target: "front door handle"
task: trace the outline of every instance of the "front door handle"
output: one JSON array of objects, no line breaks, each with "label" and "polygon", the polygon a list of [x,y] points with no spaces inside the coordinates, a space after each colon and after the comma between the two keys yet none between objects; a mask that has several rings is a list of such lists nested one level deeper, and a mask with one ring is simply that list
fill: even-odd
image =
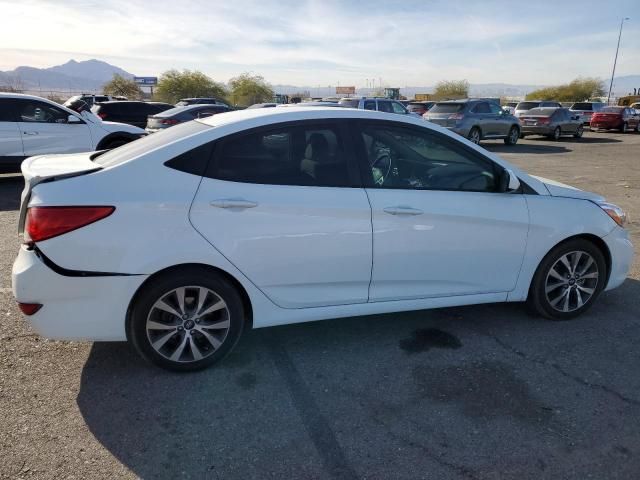
[{"label": "front door handle", "polygon": [[420,215],[424,213],[422,210],[406,206],[396,206],[394,207],[387,207],[382,210],[386,213],[393,215]]},{"label": "front door handle", "polygon": [[241,199],[219,199],[210,202],[211,206],[219,208],[233,208],[244,209],[257,207],[258,203]]}]

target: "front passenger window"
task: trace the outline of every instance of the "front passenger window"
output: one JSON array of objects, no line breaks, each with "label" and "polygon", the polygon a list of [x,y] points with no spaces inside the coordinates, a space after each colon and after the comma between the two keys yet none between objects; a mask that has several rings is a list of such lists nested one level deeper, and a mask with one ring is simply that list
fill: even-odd
[{"label": "front passenger window", "polygon": [[496,192],[498,188],[498,173],[500,169],[492,162],[464,149],[445,137],[422,129],[369,124],[362,127],[361,136],[365,150],[370,173],[366,180],[370,186],[382,188]]},{"label": "front passenger window", "polygon": [[32,100],[20,101],[18,105],[19,115],[18,121],[32,123],[67,123],[68,113],[54,106],[44,102]]}]

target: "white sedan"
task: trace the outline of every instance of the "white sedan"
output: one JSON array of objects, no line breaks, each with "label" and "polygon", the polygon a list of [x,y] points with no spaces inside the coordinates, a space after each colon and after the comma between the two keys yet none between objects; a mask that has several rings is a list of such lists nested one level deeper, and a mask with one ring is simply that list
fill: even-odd
[{"label": "white sedan", "polygon": [[13,267],[13,292],[35,330],[50,339],[129,340],[145,359],[173,370],[195,370],[215,363],[232,349],[245,329],[332,318],[493,302],[525,302],[540,315],[562,321],[588,310],[602,291],[614,288],[624,282],[634,254],[621,209],[597,195],[529,175],[487,151],[439,127],[411,117],[364,110],[304,107],[283,109],[257,109],[226,113],[180,125],[108,152],[31,157],[21,167],[26,180],[19,223],[25,239]]}]

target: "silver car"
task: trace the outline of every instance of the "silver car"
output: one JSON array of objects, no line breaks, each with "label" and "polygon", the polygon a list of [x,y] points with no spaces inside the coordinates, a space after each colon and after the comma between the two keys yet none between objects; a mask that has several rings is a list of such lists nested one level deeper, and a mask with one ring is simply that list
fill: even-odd
[{"label": "silver car", "polygon": [[585,125],[589,125],[593,114],[601,110],[606,104],[602,102],[575,102],[570,108],[571,112],[580,117],[581,122]]},{"label": "silver car", "polygon": [[575,138],[581,138],[583,134],[584,128],[579,116],[577,113],[565,108],[535,108],[530,110],[524,115],[520,117],[522,136],[531,135],[539,135],[546,136],[555,140],[559,140],[562,135],[571,135]]},{"label": "silver car", "polygon": [[348,97],[340,100],[338,104],[343,107],[379,111],[383,112],[415,116],[419,117],[419,115],[410,112],[401,102],[385,98],[369,97]]},{"label": "silver car", "polygon": [[531,100],[529,101],[524,101],[520,102],[515,106],[515,110],[514,115],[519,118],[520,116],[533,108],[562,108],[562,106],[559,102],[555,101],[547,101]]},{"label": "silver car", "polygon": [[477,99],[462,100],[439,102],[423,115],[424,119],[449,129],[477,144],[484,139],[503,139],[506,145],[515,145],[520,137],[520,126],[517,118],[501,108],[499,104],[493,101]]}]

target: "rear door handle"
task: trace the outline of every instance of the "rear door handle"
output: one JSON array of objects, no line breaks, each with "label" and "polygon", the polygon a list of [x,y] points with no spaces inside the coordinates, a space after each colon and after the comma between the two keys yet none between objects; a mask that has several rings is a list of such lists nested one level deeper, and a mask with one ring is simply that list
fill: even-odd
[{"label": "rear door handle", "polygon": [[406,206],[397,206],[395,207],[387,207],[382,210],[386,213],[393,215],[420,215],[424,213],[422,210]]},{"label": "rear door handle", "polygon": [[244,209],[257,207],[258,203],[241,199],[219,199],[210,202],[211,206],[219,208],[233,208]]},{"label": "rear door handle", "polygon": [[30,132],[25,131],[24,133],[23,131],[23,134],[28,135],[37,135],[40,133],[36,131],[28,131]]}]

